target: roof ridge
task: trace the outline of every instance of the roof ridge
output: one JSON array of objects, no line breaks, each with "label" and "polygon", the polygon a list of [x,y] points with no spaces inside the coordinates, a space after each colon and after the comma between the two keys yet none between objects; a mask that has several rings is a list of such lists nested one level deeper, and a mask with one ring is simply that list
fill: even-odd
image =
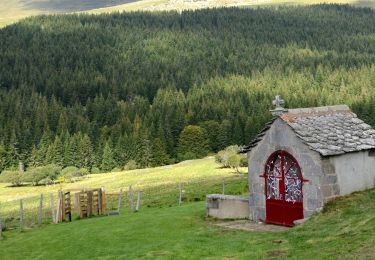
[{"label": "roof ridge", "polygon": [[288,112],[286,113],[295,114],[306,114],[311,113],[315,114],[316,113],[333,113],[348,112],[352,112],[348,105],[344,105],[346,104],[340,104],[342,105],[323,106],[316,107],[300,108],[288,109]]}]

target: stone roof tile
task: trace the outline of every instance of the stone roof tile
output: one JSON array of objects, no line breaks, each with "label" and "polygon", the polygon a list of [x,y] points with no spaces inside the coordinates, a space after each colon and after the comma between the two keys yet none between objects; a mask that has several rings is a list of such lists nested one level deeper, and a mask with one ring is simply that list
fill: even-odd
[{"label": "stone roof tile", "polygon": [[[375,131],[372,127],[361,120],[345,105],[340,105],[336,106],[332,106],[308,108],[290,109],[279,117],[290,126],[301,140],[313,150],[318,152],[323,156],[329,156],[342,154],[348,152],[352,152],[371,149],[375,149]],[[259,135],[249,146],[243,148],[243,152],[249,151],[262,139]],[[266,128],[261,131],[262,137],[269,128],[269,123]]]}]

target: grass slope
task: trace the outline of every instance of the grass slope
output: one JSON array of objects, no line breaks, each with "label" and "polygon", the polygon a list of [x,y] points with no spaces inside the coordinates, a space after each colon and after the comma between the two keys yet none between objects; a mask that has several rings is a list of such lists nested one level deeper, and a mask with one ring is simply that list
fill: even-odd
[{"label": "grass slope", "polygon": [[56,225],[51,225],[21,233],[15,232],[6,232],[4,241],[0,241],[0,254],[2,259],[67,259],[71,258],[78,259],[100,258],[109,259],[203,259],[252,259],[275,258],[310,259],[329,259],[346,258],[371,259],[375,254],[375,205],[375,188],[343,198],[330,203],[321,214],[315,216],[302,226],[275,233],[265,233],[231,230],[212,226],[213,220],[205,220],[205,206],[203,202],[191,203],[178,207],[145,209],[137,213],[126,213],[118,217],[100,217]]},{"label": "grass slope", "polygon": [[[160,167],[108,173],[88,175],[84,180],[74,183],[65,183],[61,185],[35,186],[12,187],[8,184],[0,183],[0,202],[10,201],[32,196],[37,196],[42,193],[56,192],[60,189],[66,190],[87,188],[86,189],[103,187],[108,191],[118,191],[121,189],[126,189],[131,184],[135,190],[148,190],[156,188],[160,190],[167,189],[172,186],[175,187],[180,182],[184,184],[195,183],[205,183],[208,185],[217,183],[221,183],[223,178],[228,179],[240,177],[231,169],[221,169],[212,156],[206,158],[197,160],[185,161],[177,164]],[[248,172],[246,168],[239,169],[244,173]]]},{"label": "grass slope", "polygon": [[[142,207],[162,207],[178,205],[179,193],[179,183],[181,183],[184,192],[183,197],[184,202],[205,200],[206,193],[222,193],[222,181],[225,180],[225,192],[229,194],[244,194],[247,190],[247,175],[234,173],[232,169],[222,169],[215,163],[213,157],[203,159],[183,162],[178,164],[161,167],[119,172],[90,175],[84,180],[74,183],[65,183],[61,185],[11,187],[7,184],[0,184],[0,216],[6,229],[13,229],[19,227],[19,199],[23,198],[24,216],[25,228],[33,227],[37,222],[37,216],[39,201],[39,194],[43,193],[45,199],[43,215],[43,222],[51,222],[51,204],[50,193],[54,196],[54,204],[57,205],[57,192],[59,189],[68,190],[75,192],[80,190],[93,188],[104,187],[109,195],[112,191],[117,192],[121,189],[124,191],[122,207],[127,208],[129,199],[128,188],[130,184],[135,192],[141,191],[141,201]],[[118,195],[107,196],[107,206],[108,210],[117,208],[118,202]],[[244,168],[240,170],[244,173],[248,171]]]},{"label": "grass slope", "polygon": [[79,0],[8,0],[2,2],[0,6],[0,28],[26,17],[42,14],[48,14],[85,11],[96,14],[123,11],[155,10],[159,11],[174,10],[180,11],[185,10],[191,10],[205,8],[230,7],[239,6],[248,6],[252,7],[261,6],[284,5],[299,5],[327,3],[348,4],[359,6],[375,7],[375,2],[371,0],[235,0],[199,0],[195,1],[185,0],[100,0],[91,0],[89,1]]}]

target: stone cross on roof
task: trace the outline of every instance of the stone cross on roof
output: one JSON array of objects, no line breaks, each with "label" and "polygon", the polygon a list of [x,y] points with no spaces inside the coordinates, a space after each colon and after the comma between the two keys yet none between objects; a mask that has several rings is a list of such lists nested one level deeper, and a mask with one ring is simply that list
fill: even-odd
[{"label": "stone cross on roof", "polygon": [[272,101],[272,103],[275,107],[275,109],[270,111],[273,116],[279,116],[285,112],[287,112],[287,109],[285,109],[281,106],[284,104],[284,100],[282,99],[280,95],[276,95],[275,98],[276,99]]}]

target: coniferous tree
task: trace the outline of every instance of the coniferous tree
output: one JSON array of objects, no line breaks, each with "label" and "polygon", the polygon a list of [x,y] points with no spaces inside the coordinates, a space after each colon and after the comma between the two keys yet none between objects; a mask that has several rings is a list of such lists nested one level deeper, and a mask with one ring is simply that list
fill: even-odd
[{"label": "coniferous tree", "polygon": [[113,152],[108,141],[105,144],[103,152],[102,160],[100,168],[104,171],[107,172],[111,171],[116,165],[116,161],[115,163]]},{"label": "coniferous tree", "polygon": [[0,143],[0,173],[5,169],[6,169],[8,165],[7,162],[7,153],[5,147],[3,143]]},{"label": "coniferous tree", "polygon": [[81,156],[80,168],[81,167],[89,169],[90,169],[93,167],[94,163],[94,154],[91,141],[88,135],[86,134],[85,134],[80,141],[79,148]]},{"label": "coniferous tree", "polygon": [[35,167],[39,166],[39,154],[37,149],[35,145],[34,145],[31,152],[28,163],[29,168],[30,167]]},{"label": "coniferous tree", "polygon": [[[99,168],[102,163],[103,151],[107,140],[115,141],[111,147],[117,166],[121,166],[134,159],[139,166],[145,167],[154,163],[154,140],[158,137],[172,161],[178,158],[180,136],[186,125],[198,125],[205,130],[210,150],[216,152],[234,143],[239,145],[248,143],[271,117],[269,113],[274,95],[281,94],[289,108],[347,103],[366,122],[375,126],[374,78],[375,72],[375,46],[370,39],[375,33],[375,11],[335,5],[311,7],[290,7],[279,9],[246,10],[242,9],[221,9],[186,12],[181,14],[145,13],[98,16],[56,16],[31,18],[0,31],[0,134],[2,145],[6,152],[0,167],[16,168],[20,160],[29,166],[40,166],[51,161],[63,166],[74,165],[81,167],[93,164]],[[73,32],[58,38],[53,30],[39,30],[47,25],[52,28],[58,26]],[[164,36],[144,43],[150,32]],[[63,150],[56,148],[61,146],[55,136],[60,136]],[[82,24],[86,24],[78,30],[72,24]],[[361,37],[345,37],[349,35],[361,35]],[[120,39],[125,31],[128,37]],[[20,47],[19,42],[30,43]]]},{"label": "coniferous tree", "polygon": [[43,165],[46,165],[54,163],[54,160],[55,148],[53,143],[49,145],[47,149],[43,163]]},{"label": "coniferous tree", "polygon": [[179,158],[182,160],[199,158],[205,156],[209,151],[209,147],[208,143],[207,136],[204,129],[198,126],[188,125],[184,129],[181,133],[179,140],[179,144],[178,148],[179,154]]},{"label": "coniferous tree", "polygon": [[160,138],[155,138],[153,141],[152,146],[152,150],[151,165],[154,166],[165,165],[169,163],[170,161],[170,160],[169,156],[166,151],[163,143]]},{"label": "coniferous tree", "polygon": [[64,146],[61,140],[60,136],[57,135],[55,138],[53,145],[54,149],[54,153],[52,157],[52,162],[57,165],[62,167],[65,166],[64,163]]},{"label": "coniferous tree", "polygon": [[11,137],[9,146],[7,152],[7,159],[6,159],[8,168],[9,167],[18,167],[18,166],[20,159],[19,151],[18,147],[18,143],[16,135],[14,131],[13,130]]}]

